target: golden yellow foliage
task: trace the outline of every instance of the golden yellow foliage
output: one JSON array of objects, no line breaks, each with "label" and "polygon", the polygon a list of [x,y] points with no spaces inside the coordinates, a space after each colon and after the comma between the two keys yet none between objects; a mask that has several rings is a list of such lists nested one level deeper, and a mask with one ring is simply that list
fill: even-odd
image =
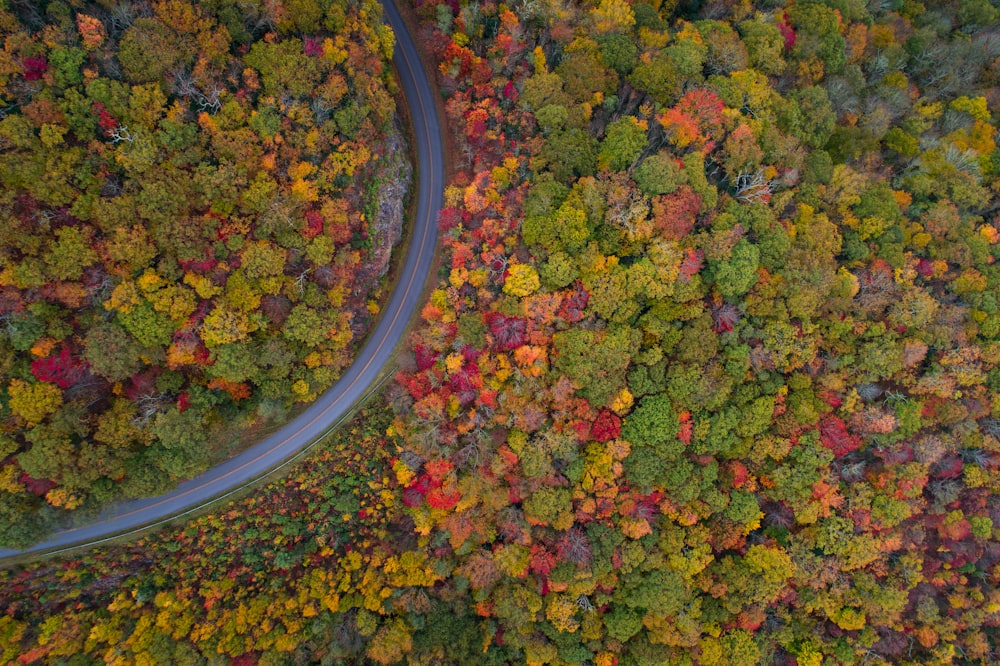
[{"label": "golden yellow foliage", "polygon": [[243,313],[224,306],[219,306],[214,309],[205,317],[200,334],[206,345],[210,347],[236,342],[245,338],[252,331],[252,324],[248,317]]},{"label": "golden yellow foliage", "polygon": [[580,626],[579,620],[575,617],[579,608],[575,602],[561,595],[552,594],[549,598],[546,608],[546,617],[553,625],[559,631],[570,633],[575,632]]},{"label": "golden yellow foliage", "polygon": [[9,406],[12,411],[23,419],[30,425],[38,424],[48,415],[57,411],[62,404],[62,391],[53,384],[40,382],[29,384],[19,379],[12,379],[8,386]]},{"label": "golden yellow foliage", "polygon": [[6,465],[0,469],[0,491],[15,493],[23,492],[24,488],[19,482],[20,470],[16,465]]},{"label": "golden yellow foliage", "polygon": [[515,264],[510,267],[504,284],[503,291],[508,294],[519,297],[526,297],[538,290],[540,286],[540,280],[537,271],[531,266],[527,264]]},{"label": "golden yellow foliage", "polygon": [[78,508],[82,503],[82,497],[70,492],[64,488],[54,488],[47,492],[45,497],[47,502],[52,506],[69,510]]},{"label": "golden yellow foliage", "polygon": [[615,396],[611,404],[611,410],[621,416],[623,416],[630,411],[634,403],[634,398],[630,391],[626,388],[622,388]]},{"label": "golden yellow foliage", "polygon": [[600,5],[591,11],[591,18],[598,33],[620,32],[629,30],[635,23],[635,16],[630,4],[624,0],[601,0]]},{"label": "golden yellow foliage", "polygon": [[140,295],[135,283],[128,281],[124,281],[115,287],[109,298],[104,304],[104,308],[108,310],[117,310],[127,314],[131,312],[135,307],[141,304],[143,299]]}]

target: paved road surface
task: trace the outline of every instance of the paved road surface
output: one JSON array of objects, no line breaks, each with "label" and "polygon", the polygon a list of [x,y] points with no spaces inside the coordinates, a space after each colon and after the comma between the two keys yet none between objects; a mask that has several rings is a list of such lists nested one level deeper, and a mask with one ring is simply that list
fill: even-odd
[{"label": "paved road surface", "polygon": [[55,552],[72,547],[95,545],[200,507],[210,500],[238,488],[270,471],[303,449],[336,422],[365,391],[390,359],[394,347],[404,332],[412,315],[421,303],[421,292],[429,271],[436,241],[436,218],[441,205],[444,179],[441,133],[432,92],[412,39],[391,0],[382,0],[386,18],[396,36],[394,60],[413,122],[416,141],[419,180],[414,228],[397,286],[374,331],[354,362],[337,383],[296,419],[271,436],[239,455],[182,484],[175,490],[157,497],[128,502],[117,507],[114,513],[86,526],[58,532],[23,553],[0,549],[0,559],[34,552]]}]

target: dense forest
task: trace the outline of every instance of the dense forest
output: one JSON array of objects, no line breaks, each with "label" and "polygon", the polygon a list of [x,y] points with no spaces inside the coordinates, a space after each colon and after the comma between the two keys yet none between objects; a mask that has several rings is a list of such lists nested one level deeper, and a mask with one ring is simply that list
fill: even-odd
[{"label": "dense forest", "polygon": [[296,403],[309,402],[337,379],[378,310],[377,291],[402,224],[402,195],[410,168],[395,120],[390,67],[393,39],[375,3],[337,4],[172,0],[150,2],[2,1],[0,9],[0,393],[0,546],[21,545],[40,538],[48,525],[73,513],[89,513],[110,501],[157,494],[230,454],[238,442],[272,423],[281,423]]},{"label": "dense forest", "polygon": [[377,404],[283,482],[186,525],[125,547],[3,572],[0,645],[20,663],[320,663],[681,665],[987,664],[1000,662],[1000,251],[1000,153],[995,144],[1000,107],[1000,11],[987,0],[684,1],[530,0],[508,5],[429,0],[413,8],[437,73],[457,152],[439,223],[444,245],[440,279],[411,338],[412,358]]}]

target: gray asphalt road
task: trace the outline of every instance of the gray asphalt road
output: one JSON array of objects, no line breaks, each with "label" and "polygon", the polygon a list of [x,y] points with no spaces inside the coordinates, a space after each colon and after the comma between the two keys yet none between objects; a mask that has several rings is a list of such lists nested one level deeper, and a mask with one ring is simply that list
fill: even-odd
[{"label": "gray asphalt road", "polygon": [[161,496],[128,502],[119,506],[110,514],[86,526],[58,532],[24,552],[0,549],[0,559],[31,553],[52,552],[100,543],[196,509],[212,499],[233,491],[279,466],[311,443],[341,417],[365,392],[391,357],[394,346],[403,334],[411,316],[421,303],[421,293],[431,265],[436,241],[436,220],[442,201],[444,178],[442,139],[432,91],[412,40],[392,0],[382,0],[387,21],[397,36],[394,60],[414,125],[419,178],[414,229],[397,286],[375,329],[354,362],[337,383],[302,414],[279,431],[235,457]]}]

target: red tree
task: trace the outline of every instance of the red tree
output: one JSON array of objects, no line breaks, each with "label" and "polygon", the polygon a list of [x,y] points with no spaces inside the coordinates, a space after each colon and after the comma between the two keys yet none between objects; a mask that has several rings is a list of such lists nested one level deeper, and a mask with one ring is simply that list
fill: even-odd
[{"label": "red tree", "polygon": [[527,321],[517,317],[508,317],[498,312],[491,312],[486,315],[487,324],[493,337],[496,347],[504,351],[510,351],[526,344]]},{"label": "red tree", "polygon": [[55,384],[61,388],[66,389],[84,377],[87,371],[87,363],[73,358],[67,346],[63,346],[58,354],[33,361],[31,365],[31,372],[38,380]]},{"label": "red tree", "polygon": [[830,415],[823,419],[820,424],[820,439],[823,446],[829,449],[838,457],[842,456],[861,447],[862,443],[861,439],[856,435],[849,433],[845,424],[840,418]]},{"label": "red tree", "polygon": [[602,410],[595,420],[591,429],[591,436],[596,440],[600,442],[605,442],[613,440],[619,437],[621,432],[621,418],[609,410]]}]

